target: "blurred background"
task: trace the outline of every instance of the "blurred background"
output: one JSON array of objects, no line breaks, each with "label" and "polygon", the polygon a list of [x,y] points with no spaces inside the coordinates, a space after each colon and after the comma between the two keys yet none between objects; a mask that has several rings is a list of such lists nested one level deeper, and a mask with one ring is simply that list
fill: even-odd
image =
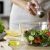
[{"label": "blurred background", "polygon": [[[0,0],[0,18],[4,21],[4,25],[7,30],[9,28],[9,18],[10,18],[11,8],[12,7],[11,1],[10,0]],[[49,6],[50,4],[49,4],[50,2],[49,3],[47,3],[47,1],[49,1],[49,0],[38,0],[39,3],[41,3],[43,7],[47,8],[47,6]],[[46,17],[41,18],[41,23],[42,21],[47,21],[47,16]],[[46,2],[46,4],[44,4]],[[48,5],[47,4],[48,4]],[[36,19],[37,19],[37,18]],[[40,19],[40,18],[39,19]]]},{"label": "blurred background", "polygon": [[10,14],[11,10],[11,1],[9,0],[0,0],[0,18],[4,21],[4,25],[6,29],[8,29],[9,21]]}]

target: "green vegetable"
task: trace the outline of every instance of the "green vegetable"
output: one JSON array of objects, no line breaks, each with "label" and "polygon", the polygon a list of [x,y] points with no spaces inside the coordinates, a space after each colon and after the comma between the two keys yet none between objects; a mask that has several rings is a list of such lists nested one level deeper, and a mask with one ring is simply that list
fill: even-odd
[{"label": "green vegetable", "polygon": [[30,33],[29,31],[25,31],[25,32],[24,36],[27,37],[31,34]]},{"label": "green vegetable", "polygon": [[31,30],[31,35],[34,36],[36,34],[36,30]]},{"label": "green vegetable", "polygon": [[[50,46],[50,37],[47,35],[47,32],[49,32],[49,30],[48,29],[45,29],[45,30],[35,30],[35,29],[32,29],[25,32],[24,35],[28,41],[29,43],[31,42],[32,45],[36,46],[37,44],[38,46],[48,46],[49,45]],[[34,43],[35,39],[36,39],[36,42],[38,42],[39,41],[39,38],[40,38],[41,41],[41,43],[39,44],[38,43]],[[38,37],[40,37],[38,38]],[[38,39],[37,38],[38,38]]]},{"label": "green vegetable", "polygon": [[12,46],[16,46],[16,41],[12,41],[14,40],[8,42],[10,43],[7,45]]},{"label": "green vegetable", "polygon": [[4,30],[4,26],[2,20],[0,20],[0,32],[1,34]]},{"label": "green vegetable", "polygon": [[29,36],[29,40],[31,41],[35,39],[34,38],[33,36]]},{"label": "green vegetable", "polygon": [[19,46],[20,44],[20,42],[18,41],[10,40],[8,44],[10,46]]},{"label": "green vegetable", "polygon": [[35,32],[31,32],[31,35],[34,36],[35,34]]}]

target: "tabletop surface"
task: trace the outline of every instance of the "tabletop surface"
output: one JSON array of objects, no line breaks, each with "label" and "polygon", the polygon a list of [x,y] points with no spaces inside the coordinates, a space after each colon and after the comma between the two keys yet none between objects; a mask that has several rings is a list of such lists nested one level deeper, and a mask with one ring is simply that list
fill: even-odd
[{"label": "tabletop surface", "polygon": [[[17,47],[18,46],[14,47],[11,47],[7,45],[9,43],[6,41],[4,42],[0,42],[0,50],[50,50],[50,47],[38,47],[30,46],[26,44],[23,44]],[[23,43],[23,42],[22,41],[22,43]]]},{"label": "tabletop surface", "polygon": [[50,50],[50,47],[37,47],[25,45],[22,46],[18,48],[14,48],[14,50]]}]

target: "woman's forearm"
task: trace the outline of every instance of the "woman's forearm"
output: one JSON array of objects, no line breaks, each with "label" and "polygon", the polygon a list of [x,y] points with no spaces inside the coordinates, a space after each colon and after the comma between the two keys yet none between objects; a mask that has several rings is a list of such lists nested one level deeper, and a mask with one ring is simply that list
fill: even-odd
[{"label": "woman's forearm", "polygon": [[24,8],[26,7],[26,4],[27,2],[23,0],[12,0],[13,3],[20,6]]}]

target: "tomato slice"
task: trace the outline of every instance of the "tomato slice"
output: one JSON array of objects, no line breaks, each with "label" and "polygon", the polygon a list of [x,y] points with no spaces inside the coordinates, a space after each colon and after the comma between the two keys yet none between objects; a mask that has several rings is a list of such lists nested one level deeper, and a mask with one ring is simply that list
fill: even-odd
[{"label": "tomato slice", "polygon": [[34,39],[34,42],[37,43],[41,43],[41,41],[40,37],[38,37]]},{"label": "tomato slice", "polygon": [[50,32],[45,33],[49,36],[50,36]]}]

